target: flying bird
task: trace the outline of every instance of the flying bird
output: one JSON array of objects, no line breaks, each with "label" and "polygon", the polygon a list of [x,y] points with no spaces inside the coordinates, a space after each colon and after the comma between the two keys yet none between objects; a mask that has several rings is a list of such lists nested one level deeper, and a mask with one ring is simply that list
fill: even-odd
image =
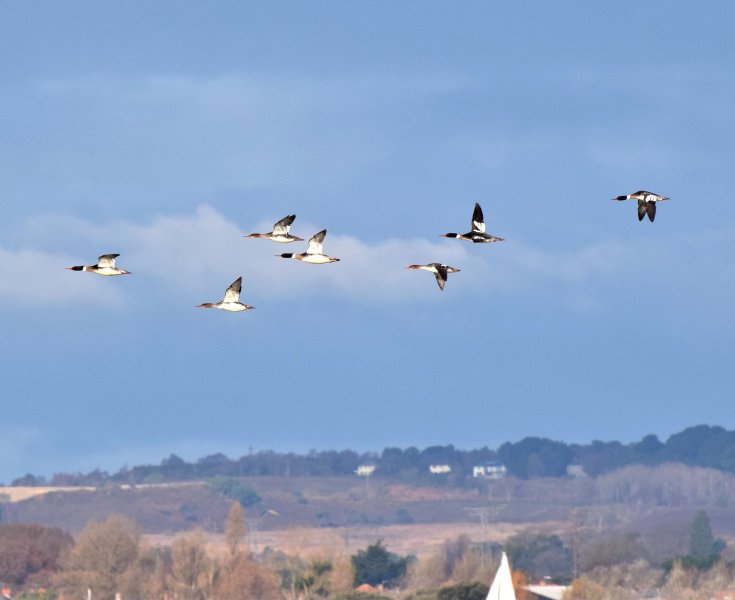
[{"label": "flying bird", "polygon": [[274,256],[285,258],[290,258],[313,264],[322,264],[340,261],[340,259],[327,256],[323,252],[323,241],[328,230],[324,229],[313,236],[309,239],[306,252],[304,253],[285,253]]},{"label": "flying bird", "polygon": [[442,237],[455,238],[470,241],[474,243],[486,243],[503,241],[505,239],[493,235],[487,234],[482,210],[479,203],[475,203],[471,225],[471,231],[465,234],[451,233],[442,234]]},{"label": "flying bird", "polygon": [[129,271],[115,267],[115,259],[120,255],[116,253],[114,254],[107,254],[99,256],[97,264],[89,266],[78,266],[66,267],[67,270],[93,272],[105,276],[110,276],[131,274]]},{"label": "flying bird", "polygon": [[195,307],[210,308],[214,308],[231,312],[238,312],[254,308],[255,307],[244,304],[239,301],[242,283],[242,277],[238,277],[227,289],[222,301],[215,303],[204,303]]},{"label": "flying bird", "polygon": [[434,274],[438,285],[441,290],[444,290],[447,279],[449,273],[459,272],[460,269],[439,263],[431,263],[424,265],[409,265],[406,269],[421,270],[429,271]]},{"label": "flying bird", "polygon": [[288,243],[298,241],[303,241],[303,238],[291,235],[289,232],[290,227],[296,217],[295,215],[288,215],[274,224],[272,232],[264,233],[252,233],[242,237],[251,238],[264,238],[275,242],[284,243]]},{"label": "flying bird", "polygon": [[631,194],[618,196],[612,200],[622,201],[630,199],[634,199],[638,201],[638,218],[640,222],[647,215],[650,221],[653,222],[656,214],[656,203],[662,201],[668,200],[668,197],[658,195],[651,192],[641,190]]}]

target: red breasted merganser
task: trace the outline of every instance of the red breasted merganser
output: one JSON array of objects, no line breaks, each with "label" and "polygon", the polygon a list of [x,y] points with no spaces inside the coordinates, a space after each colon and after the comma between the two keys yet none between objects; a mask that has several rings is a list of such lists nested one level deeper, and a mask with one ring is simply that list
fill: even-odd
[{"label": "red breasted merganser", "polygon": [[120,254],[107,254],[99,257],[97,265],[87,266],[78,266],[66,267],[67,270],[93,272],[105,276],[113,276],[118,275],[131,274],[129,271],[115,267],[115,260]]},{"label": "red breasted merganser", "polygon": [[296,217],[295,215],[288,215],[274,224],[272,232],[264,233],[253,233],[242,237],[249,238],[262,238],[281,243],[288,243],[298,241],[303,241],[303,239],[289,234],[290,227]]},{"label": "red breasted merganser", "polygon": [[239,302],[242,282],[242,277],[238,277],[227,289],[223,300],[216,303],[204,303],[195,307],[210,308],[214,308],[224,310],[231,312],[238,312],[255,308],[253,307]]},{"label": "red breasted merganser", "polygon": [[476,203],[474,209],[471,225],[472,228],[470,232],[464,234],[452,233],[443,234],[442,237],[455,238],[470,241],[474,243],[485,243],[502,241],[505,239],[485,233],[486,227],[484,221],[483,213],[479,203]]},{"label": "red breasted merganser", "polygon": [[638,202],[638,217],[640,222],[647,215],[650,221],[653,222],[656,214],[656,202],[664,201],[669,199],[669,197],[660,196],[651,192],[641,190],[634,193],[615,197],[613,200],[622,201],[630,199],[636,199]]},{"label": "red breasted merganser", "polygon": [[295,253],[284,253],[275,256],[286,258],[291,258],[313,264],[322,264],[340,261],[338,258],[333,258],[323,254],[323,241],[327,233],[326,229],[316,234],[309,239],[306,252],[301,254]]},{"label": "red breasted merganser", "polygon": [[444,290],[447,279],[449,273],[459,272],[460,269],[439,263],[431,263],[424,265],[411,265],[405,268],[416,270],[425,270],[434,274],[437,282],[441,290]]}]

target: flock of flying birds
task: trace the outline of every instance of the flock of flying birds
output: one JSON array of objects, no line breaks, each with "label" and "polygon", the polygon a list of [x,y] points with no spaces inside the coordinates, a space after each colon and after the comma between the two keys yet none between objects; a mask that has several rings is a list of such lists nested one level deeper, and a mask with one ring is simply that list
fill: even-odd
[{"label": "flock of flying birds", "polygon": [[[297,260],[312,264],[325,264],[339,261],[341,259],[328,256],[323,251],[323,242],[327,232],[325,228],[311,237],[308,241],[306,251],[302,253],[285,253],[274,255],[277,257]],[[487,243],[503,241],[505,239],[487,233],[482,210],[479,203],[475,203],[470,231],[464,234],[454,233],[442,234],[442,237],[459,239],[477,243]],[[197,308],[212,308],[238,313],[255,307],[239,302],[242,284],[242,277],[238,277],[227,289],[221,302],[199,304]],[[632,194],[617,196],[613,200],[622,201],[632,199],[637,200],[639,222],[646,216],[653,223],[656,212],[656,203],[670,198],[645,191],[638,191]],[[274,223],[272,231],[265,233],[253,233],[243,237],[250,238],[261,238],[280,243],[290,243],[304,240],[299,237],[290,234],[290,228],[295,219],[295,215],[289,215]],[[119,254],[106,254],[99,257],[96,265],[66,267],[67,270],[92,272],[105,276],[126,275],[131,273],[116,266],[115,262]],[[440,290],[444,290],[449,273],[459,272],[460,269],[441,263],[433,263],[408,265],[407,269],[428,271],[434,274]]]}]

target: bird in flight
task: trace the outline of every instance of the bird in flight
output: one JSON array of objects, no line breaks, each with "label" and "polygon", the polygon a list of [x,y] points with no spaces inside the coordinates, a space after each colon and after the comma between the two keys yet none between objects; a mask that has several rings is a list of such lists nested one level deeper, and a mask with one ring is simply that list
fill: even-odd
[{"label": "bird in flight", "polygon": [[474,243],[486,243],[503,241],[505,239],[493,235],[487,234],[482,210],[479,203],[475,203],[471,225],[471,231],[465,234],[451,233],[442,234],[442,237],[455,238],[470,241]]},{"label": "bird in flight", "polygon": [[114,254],[107,254],[99,256],[97,264],[89,266],[81,266],[64,267],[68,270],[93,272],[105,276],[110,276],[132,274],[128,271],[115,266],[115,259],[120,255],[116,253]]},{"label": "bird in flight", "polygon": [[612,200],[623,201],[630,199],[634,199],[638,201],[638,218],[640,222],[647,215],[650,221],[653,222],[656,214],[656,203],[662,201],[668,200],[670,198],[663,196],[661,196],[651,192],[641,190],[631,194],[618,196]]},{"label": "bird in flight", "polygon": [[323,252],[323,241],[327,233],[326,228],[313,236],[309,239],[306,252],[304,253],[285,253],[277,255],[277,257],[290,258],[313,264],[323,264],[340,261],[340,259],[327,256]]},{"label": "bird in flight", "polygon": [[461,269],[438,263],[431,263],[424,265],[409,265],[406,269],[419,270],[424,270],[434,274],[438,285],[441,290],[444,290],[447,279],[449,273],[459,272]]},{"label": "bird in flight", "polygon": [[289,233],[290,227],[296,217],[295,215],[289,215],[274,223],[272,232],[264,233],[252,233],[242,237],[251,238],[264,238],[276,242],[283,243],[287,243],[304,240],[300,237],[294,236]]},{"label": "bird in flight", "polygon": [[228,287],[222,301],[215,303],[204,303],[197,306],[197,307],[208,308],[213,308],[233,312],[238,312],[255,308],[252,306],[244,304],[239,301],[242,283],[242,277],[239,277]]}]

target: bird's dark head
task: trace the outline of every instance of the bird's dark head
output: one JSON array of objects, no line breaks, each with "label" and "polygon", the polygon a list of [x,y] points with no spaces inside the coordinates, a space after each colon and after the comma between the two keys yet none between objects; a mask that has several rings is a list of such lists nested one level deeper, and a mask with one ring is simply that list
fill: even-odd
[{"label": "bird's dark head", "polygon": [[293,253],[283,253],[281,254],[274,255],[277,257],[286,258],[291,258],[293,257]]}]

